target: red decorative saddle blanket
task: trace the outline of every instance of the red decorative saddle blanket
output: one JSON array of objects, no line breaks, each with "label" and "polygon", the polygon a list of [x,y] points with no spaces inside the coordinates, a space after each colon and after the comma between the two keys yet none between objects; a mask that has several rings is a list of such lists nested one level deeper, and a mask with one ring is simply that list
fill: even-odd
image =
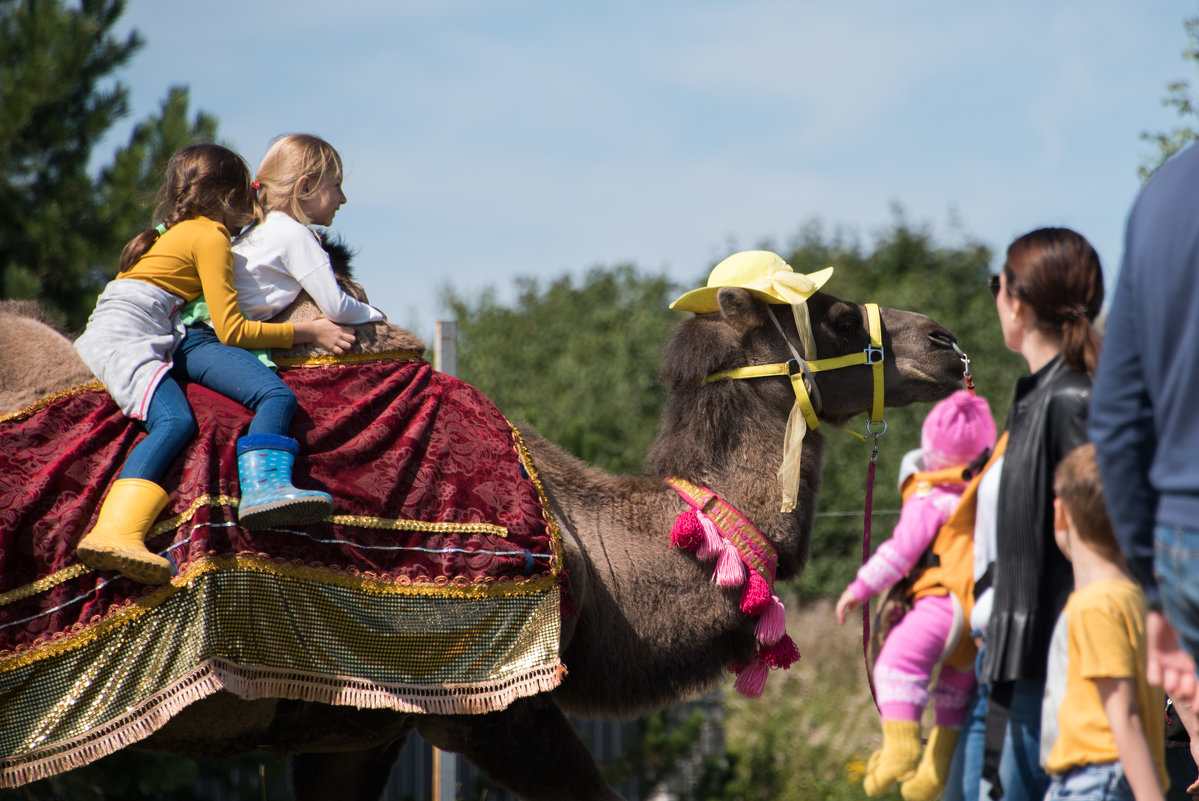
[{"label": "red decorative saddle blanket", "polygon": [[295,485],[330,492],[337,512],[325,522],[299,527],[244,532],[237,524],[236,440],[247,432],[251,414],[238,404],[194,384],[186,388],[201,432],[164,481],[171,498],[146,544],[173,561],[179,570],[168,586],[146,587],[112,573],[92,573],[73,554],[142,429],[123,415],[99,386],[74,389],[0,421],[0,721],[0,786],[19,784],[79,766],[151,734],[184,706],[223,689],[248,698],[274,697],[417,712],[482,714],[557,685],[563,672],[558,658],[560,542],[533,465],[517,433],[484,395],[417,359],[328,364],[280,371],[301,402],[290,433],[300,442]]}]

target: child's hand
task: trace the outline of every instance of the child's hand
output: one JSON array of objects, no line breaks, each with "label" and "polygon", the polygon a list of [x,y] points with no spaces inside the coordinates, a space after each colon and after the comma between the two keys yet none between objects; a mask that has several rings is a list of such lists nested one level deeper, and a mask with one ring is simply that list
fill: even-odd
[{"label": "child's hand", "polygon": [[861,604],[849,588],[847,588],[840,597],[835,608],[837,619],[839,624],[844,624],[848,613],[857,609]]},{"label": "child's hand", "polygon": [[324,318],[320,318],[312,321],[296,323],[293,340],[295,344],[314,343],[336,355],[341,355],[347,352],[355,341],[355,335],[351,329]]}]

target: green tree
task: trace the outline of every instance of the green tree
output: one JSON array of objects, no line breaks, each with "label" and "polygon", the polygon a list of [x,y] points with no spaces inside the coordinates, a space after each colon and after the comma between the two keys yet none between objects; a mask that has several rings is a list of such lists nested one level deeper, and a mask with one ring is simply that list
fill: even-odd
[{"label": "green tree", "polygon": [[[1199,122],[1196,118],[1199,113],[1192,97],[1190,80],[1180,79],[1167,84],[1167,93],[1162,102],[1164,106],[1173,108],[1182,121],[1178,126],[1167,132],[1141,132],[1141,139],[1156,146],[1156,150],[1138,169],[1138,174],[1143,182],[1172,156],[1199,137]],[[1199,16],[1183,20],[1188,42],[1182,54],[1185,61],[1199,64]]]},{"label": "green tree", "polygon": [[128,113],[127,88],[110,78],[138,51],[143,41],[135,31],[120,40],[111,31],[126,6],[122,0],[84,0],[76,6],[53,0],[0,0],[0,298],[38,298],[71,328],[81,328],[105,282],[115,274],[116,260],[125,241],[149,223],[153,193],[170,152],[195,140],[215,138],[216,121],[204,113],[187,123],[187,89],[171,89],[160,114],[138,125],[126,146],[94,177],[89,169],[95,147],[116,121]]},{"label": "green tree", "polygon": [[579,285],[569,276],[552,281],[545,289],[534,279],[523,280],[512,308],[501,305],[490,288],[472,301],[448,287],[442,292],[445,303],[459,323],[459,375],[488,395],[510,419],[530,424],[543,435],[588,462],[614,472],[637,473],[644,470],[644,460],[653,438],[665,393],[656,381],[660,349],[669,331],[683,316],[666,308],[678,290],[665,276],[644,275],[631,266],[590,270]]},{"label": "green tree", "polygon": [[126,241],[139,231],[149,225],[156,195],[163,178],[165,166],[174,152],[187,145],[199,141],[217,141],[217,121],[214,115],[199,111],[189,120],[189,94],[186,87],[174,86],[169,89],[157,115],[152,115],[135,126],[128,143],[115,152],[112,163],[99,171],[94,200],[97,217],[106,231],[113,232],[108,252],[99,253],[99,260],[93,260],[105,281],[114,274],[120,253]]}]

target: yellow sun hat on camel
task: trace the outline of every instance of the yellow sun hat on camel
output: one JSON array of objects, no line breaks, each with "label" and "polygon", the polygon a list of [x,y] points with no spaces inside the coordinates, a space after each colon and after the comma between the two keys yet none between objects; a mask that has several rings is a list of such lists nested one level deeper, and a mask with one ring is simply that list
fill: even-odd
[{"label": "yellow sun hat on camel", "polygon": [[781,257],[771,251],[756,250],[735,253],[717,264],[711,272],[706,286],[683,294],[670,305],[671,309],[701,313],[711,313],[720,310],[715,297],[721,287],[737,287],[745,289],[759,299],[772,304],[800,304],[821,288],[833,273],[833,267],[828,267],[809,274],[796,273]]}]

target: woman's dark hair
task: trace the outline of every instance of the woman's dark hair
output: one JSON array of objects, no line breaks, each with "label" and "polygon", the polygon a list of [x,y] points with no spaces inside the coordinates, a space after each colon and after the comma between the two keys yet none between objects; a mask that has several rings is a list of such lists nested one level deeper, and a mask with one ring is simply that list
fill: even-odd
[{"label": "woman's dark hair", "polygon": [[[248,166],[238,154],[220,145],[202,143],[185,147],[174,154],[167,165],[165,181],[159,192],[155,218],[166,228],[185,220],[201,216],[221,221],[229,217],[242,217],[244,226],[252,218],[254,197]],[[122,252],[120,263],[121,272],[129,269],[143,256],[160,234],[157,227],[151,227],[129,241]]]},{"label": "woman's dark hair", "polygon": [[1031,308],[1035,314],[1038,327],[1047,334],[1061,338],[1063,359],[1071,369],[1082,370],[1093,376],[1097,363],[1101,339],[1093,323],[1104,301],[1104,281],[1098,254],[1086,238],[1068,228],[1041,228],[1019,237],[1009,246],[1003,270],[1007,293]]}]

